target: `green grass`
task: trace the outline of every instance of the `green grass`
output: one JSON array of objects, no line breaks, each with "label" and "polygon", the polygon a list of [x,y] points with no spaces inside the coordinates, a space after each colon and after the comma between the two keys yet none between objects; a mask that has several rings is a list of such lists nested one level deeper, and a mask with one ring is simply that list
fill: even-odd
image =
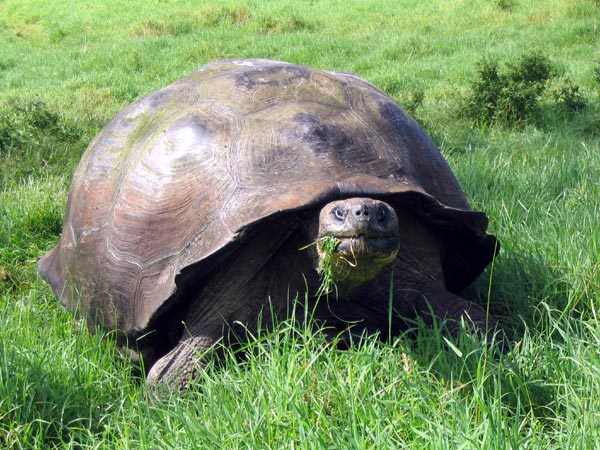
[{"label": "green grass", "polygon": [[[206,2],[116,1],[87,2],[7,0],[0,3],[0,442],[1,448],[148,448],[597,448],[600,437],[600,148],[600,9],[597,1],[452,0],[412,2],[287,0]],[[250,344],[245,362],[227,354],[224,362],[203,372],[196,388],[186,396],[151,397],[129,361],[120,359],[109,336],[88,334],[58,302],[36,273],[35,262],[58,239],[71,175],[85,147],[98,130],[126,104],[185,75],[206,62],[229,57],[267,57],[335,70],[353,71],[385,90],[416,116],[446,155],[474,208],[486,211],[503,248],[492,266],[464,295],[471,300],[487,304],[518,345],[510,354],[494,359],[478,342],[465,335],[451,346],[434,330],[417,323],[416,339],[401,338],[388,346],[370,340],[344,353],[325,344],[319,334],[285,324]],[[514,64],[520,56],[536,52],[550,58],[557,74],[540,99],[534,116],[518,127],[472,122],[462,110],[483,59]],[[586,108],[568,112],[554,94],[564,95],[565,79],[584,96]]]}]

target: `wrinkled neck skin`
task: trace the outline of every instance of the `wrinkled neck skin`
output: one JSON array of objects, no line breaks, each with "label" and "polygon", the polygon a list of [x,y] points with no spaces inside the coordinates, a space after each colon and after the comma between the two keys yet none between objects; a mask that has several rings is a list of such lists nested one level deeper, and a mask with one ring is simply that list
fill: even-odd
[{"label": "wrinkled neck skin", "polygon": [[398,218],[393,208],[385,202],[368,198],[352,198],[326,204],[319,213],[318,229],[316,231],[317,268],[325,284],[329,281],[332,285],[328,293],[351,299],[364,284],[372,280],[380,274],[384,268],[391,266],[399,250],[399,239]]}]

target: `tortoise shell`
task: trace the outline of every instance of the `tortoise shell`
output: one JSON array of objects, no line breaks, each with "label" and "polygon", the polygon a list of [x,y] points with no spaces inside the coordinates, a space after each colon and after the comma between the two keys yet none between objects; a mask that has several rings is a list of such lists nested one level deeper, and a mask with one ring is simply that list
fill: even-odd
[{"label": "tortoise shell", "polygon": [[188,267],[202,272],[213,256],[242,238],[249,227],[268,222],[268,217],[319,205],[331,200],[360,196],[384,198],[406,204],[438,231],[444,243],[443,271],[449,291],[459,292],[483,270],[495,252],[495,238],[486,232],[488,218],[482,213],[472,211],[453,173],[435,145],[412,118],[383,92],[352,74],[319,70],[270,60],[229,60],[208,65],[163,89],[153,93],[125,108],[92,141],[74,174],[60,242],[39,261],[39,270],[65,305],[86,315],[91,326],[98,324],[133,335],[145,330],[158,311],[168,307],[189,278],[178,276]]}]

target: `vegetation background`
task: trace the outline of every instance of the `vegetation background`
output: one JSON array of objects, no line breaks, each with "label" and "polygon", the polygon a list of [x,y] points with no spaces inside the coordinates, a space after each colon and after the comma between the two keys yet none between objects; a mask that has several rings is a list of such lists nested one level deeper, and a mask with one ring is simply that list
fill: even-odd
[{"label": "vegetation background", "polygon": [[[142,1],[2,0],[0,8],[0,448],[152,449],[165,448],[597,448],[600,444],[600,102],[600,5],[597,0],[423,0],[419,2],[366,0]],[[179,78],[207,62],[232,57],[265,57],[324,68],[354,72],[388,92],[422,123],[451,164],[474,208],[486,211],[503,248],[493,265],[464,296],[489,306],[510,333],[514,349],[503,358],[490,358],[484,346],[465,335],[453,344],[441,338],[438,331],[418,326],[417,340],[402,338],[390,346],[369,341],[345,353],[325,346],[318,334],[283,325],[269,335],[258,337],[246,362],[230,357],[218,368],[209,366],[194,391],[183,397],[152,398],[127,361],[118,358],[110,339],[81,331],[36,273],[35,261],[58,240],[71,174],[88,142],[124,105]]]}]

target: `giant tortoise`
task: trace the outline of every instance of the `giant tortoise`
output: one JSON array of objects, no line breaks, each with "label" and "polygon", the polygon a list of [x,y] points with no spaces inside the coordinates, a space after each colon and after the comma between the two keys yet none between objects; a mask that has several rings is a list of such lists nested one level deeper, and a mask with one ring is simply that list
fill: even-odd
[{"label": "giant tortoise", "polygon": [[[164,381],[183,388],[197,375],[198,358],[219,343],[233,346],[242,329],[252,329],[295,311],[297,318],[310,314],[336,342],[348,342],[360,335],[397,335],[418,315],[427,323],[444,319],[452,330],[461,320],[471,324],[482,337],[490,337],[494,326],[482,308],[461,298],[458,294],[477,277],[496,254],[496,238],[486,232],[488,220],[483,213],[472,211],[457,181],[440,152],[414,120],[383,92],[353,74],[319,70],[277,61],[254,59],[216,62],[126,107],[95,137],[83,157],[73,178],[60,243],[39,260],[39,270],[65,306],[85,317],[90,328],[116,330],[123,347],[142,359],[151,385]],[[326,261],[332,285],[324,290],[318,269]]]}]

